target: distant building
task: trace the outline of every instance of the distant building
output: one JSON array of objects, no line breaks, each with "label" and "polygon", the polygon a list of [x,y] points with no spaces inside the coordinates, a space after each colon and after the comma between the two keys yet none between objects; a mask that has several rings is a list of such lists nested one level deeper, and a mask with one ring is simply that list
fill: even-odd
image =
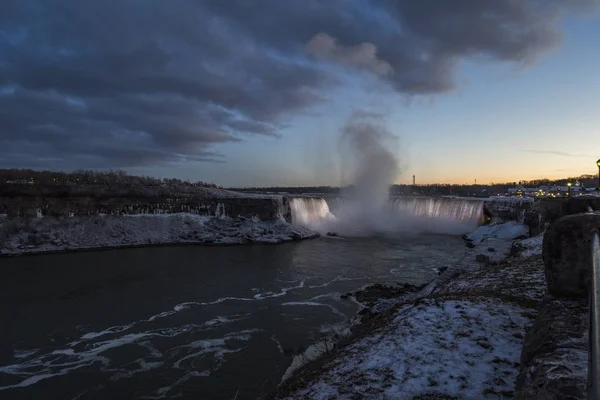
[{"label": "distant building", "polygon": [[545,185],[535,188],[526,188],[519,184],[516,187],[508,188],[508,195],[513,196],[538,197],[560,197],[569,195],[569,193],[573,196],[579,195],[587,191],[587,189],[581,186],[549,186]]},{"label": "distant building", "polygon": [[518,196],[523,196],[528,194],[532,194],[538,191],[540,189],[536,188],[526,188],[522,185],[520,184],[513,188],[508,188],[508,193],[509,195]]}]

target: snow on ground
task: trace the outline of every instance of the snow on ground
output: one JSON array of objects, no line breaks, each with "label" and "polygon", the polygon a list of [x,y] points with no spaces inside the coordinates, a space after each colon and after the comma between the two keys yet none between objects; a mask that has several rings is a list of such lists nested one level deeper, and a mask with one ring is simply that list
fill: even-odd
[{"label": "snow on ground", "polygon": [[520,257],[525,258],[531,257],[537,255],[542,255],[542,249],[544,233],[540,234],[540,235],[518,241],[517,243],[524,249],[519,255]]},{"label": "snow on ground", "polygon": [[435,292],[436,295],[481,296],[495,297],[509,301],[514,300],[526,304],[534,304],[540,301],[546,293],[546,288],[543,261],[541,257],[531,257],[527,259],[516,259],[511,262],[488,266],[477,270],[465,272],[456,278],[450,280],[438,286]]},{"label": "snow on ground", "polygon": [[37,219],[24,218],[0,219],[0,254],[8,255],[13,254],[60,251],[93,248],[185,243],[212,244],[281,243],[286,241],[306,239],[317,235],[306,229],[296,227],[282,220],[270,221],[261,221],[242,218],[214,217],[202,216],[195,214],[181,213],[176,214],[99,215],[65,218],[46,217]]},{"label": "snow on ground", "polygon": [[398,310],[388,326],[375,334],[364,338],[345,348],[342,354],[328,364],[320,377],[304,388],[290,395],[287,399],[352,399],[357,398],[380,399],[415,399],[429,394],[433,398],[449,398],[442,395],[466,399],[495,399],[512,397],[525,327],[530,321],[527,310],[520,307],[489,299],[437,301],[431,298],[414,305],[405,305]]},{"label": "snow on ground", "polygon": [[[523,250],[515,257],[507,258],[513,239],[522,235],[522,225],[509,223],[485,228],[470,236],[479,241],[456,266],[451,267],[423,291],[397,299],[395,306],[385,299],[385,307],[373,306],[370,311],[381,309],[378,322],[362,334],[350,339],[350,343],[326,355],[321,364],[309,365],[282,385],[275,397],[290,399],[395,399],[428,400],[475,399],[513,399],[524,335],[536,315],[536,309],[546,292],[546,286],[541,251],[542,236],[517,241]],[[500,250],[489,254],[500,254],[492,264],[474,262],[475,256],[492,243]]]},{"label": "snow on ground", "polygon": [[476,243],[480,243],[485,239],[493,238],[498,239],[512,240],[522,236],[528,235],[528,227],[515,221],[510,221],[504,223],[498,224],[482,225],[474,231],[466,235],[468,239]]}]

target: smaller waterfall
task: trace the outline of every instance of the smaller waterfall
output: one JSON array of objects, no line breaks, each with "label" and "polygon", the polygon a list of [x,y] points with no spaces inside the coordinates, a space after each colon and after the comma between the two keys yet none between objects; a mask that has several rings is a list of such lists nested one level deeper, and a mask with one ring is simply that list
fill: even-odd
[{"label": "smaller waterfall", "polygon": [[313,227],[322,221],[332,219],[335,217],[331,213],[328,204],[323,198],[294,198],[290,200],[290,206],[293,225],[308,227]]}]

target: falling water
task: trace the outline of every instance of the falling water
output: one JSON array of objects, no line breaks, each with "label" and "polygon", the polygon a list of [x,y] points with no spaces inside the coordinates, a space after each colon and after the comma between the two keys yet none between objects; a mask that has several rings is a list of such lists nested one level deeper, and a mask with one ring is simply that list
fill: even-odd
[{"label": "falling water", "polygon": [[[460,234],[472,231],[483,222],[483,201],[479,200],[435,198],[400,198],[392,199],[376,214],[364,213],[362,209],[357,212],[355,203],[341,198],[335,199],[313,198],[292,198],[290,202],[292,221],[295,225],[303,226],[322,233],[333,232],[349,236],[364,236],[376,233],[411,232],[423,232],[453,234]],[[331,210],[329,203],[335,206],[335,210]]]},{"label": "falling water", "polygon": [[432,218],[445,218],[458,221],[471,220],[476,223],[483,222],[483,201],[463,199],[431,198],[398,198],[392,200],[392,207],[399,213]]},{"label": "falling water", "polygon": [[317,220],[320,222],[335,218],[331,212],[327,203],[324,198],[293,198],[290,202],[292,221],[294,225],[307,227],[314,226]]}]

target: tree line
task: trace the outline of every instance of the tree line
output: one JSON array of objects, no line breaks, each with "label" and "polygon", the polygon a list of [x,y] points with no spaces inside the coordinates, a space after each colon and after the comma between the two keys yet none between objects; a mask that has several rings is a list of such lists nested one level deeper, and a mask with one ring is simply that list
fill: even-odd
[{"label": "tree line", "polygon": [[108,171],[78,170],[71,172],[60,172],[43,170],[19,169],[0,169],[0,183],[7,184],[53,185],[91,185],[114,186],[157,186],[180,187],[191,187],[222,188],[216,184],[199,181],[182,180],[175,178],[165,178],[163,179],[146,176],[129,175],[126,171],[122,170]]}]

